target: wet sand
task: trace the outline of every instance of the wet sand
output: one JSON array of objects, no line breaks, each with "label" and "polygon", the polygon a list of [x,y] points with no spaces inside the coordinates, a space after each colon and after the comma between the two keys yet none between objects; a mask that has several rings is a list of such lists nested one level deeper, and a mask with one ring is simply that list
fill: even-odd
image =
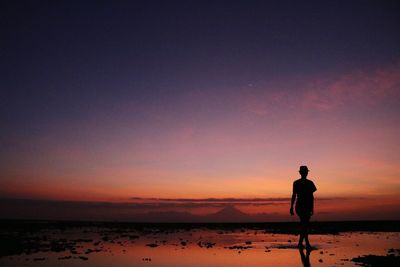
[{"label": "wet sand", "polygon": [[366,266],[399,266],[400,250],[400,234],[398,222],[360,222],[314,223],[310,240],[313,246],[312,251],[300,250],[296,247],[298,237],[296,224],[279,223],[263,224],[149,224],[103,223],[55,222],[42,222],[2,221],[0,236],[0,266],[7,266],[206,266],[354,266],[362,264]]}]

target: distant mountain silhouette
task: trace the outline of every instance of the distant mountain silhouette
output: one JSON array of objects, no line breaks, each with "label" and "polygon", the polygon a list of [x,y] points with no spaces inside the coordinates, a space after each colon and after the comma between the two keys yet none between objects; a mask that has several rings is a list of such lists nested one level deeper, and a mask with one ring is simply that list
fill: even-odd
[{"label": "distant mountain silhouette", "polygon": [[137,215],[132,220],[140,221],[155,222],[210,222],[245,222],[252,218],[251,216],[243,212],[231,205],[229,205],[215,213],[204,215],[196,215],[189,212],[177,212],[173,211],[159,212],[149,212]]},{"label": "distant mountain silhouette", "polygon": [[[214,213],[203,215],[198,215],[185,211],[151,211],[138,213],[131,209],[131,203],[88,202],[76,201],[33,200],[31,199],[10,199],[2,198],[0,202],[0,219],[16,219],[67,220],[114,221],[147,222],[175,222],[192,223],[199,222],[203,223],[214,222],[255,222],[278,221],[287,221],[291,217],[287,214],[270,213],[248,214],[243,212],[234,205],[225,205],[221,209]],[[40,209],[40,213],[36,212]]]},{"label": "distant mountain silhouette", "polygon": [[128,219],[132,221],[143,222],[222,222],[259,222],[283,220],[287,219],[287,216],[273,213],[273,214],[266,213],[252,214],[248,214],[243,212],[237,208],[233,205],[229,205],[214,213],[205,215],[197,215],[187,212],[176,212],[172,211],[164,212],[149,212],[137,215],[133,218]]},{"label": "distant mountain silhouette", "polygon": [[243,212],[231,205],[225,207],[219,211],[215,213],[204,216],[203,217],[206,221],[215,222],[244,222],[249,220],[250,219],[250,215]]}]

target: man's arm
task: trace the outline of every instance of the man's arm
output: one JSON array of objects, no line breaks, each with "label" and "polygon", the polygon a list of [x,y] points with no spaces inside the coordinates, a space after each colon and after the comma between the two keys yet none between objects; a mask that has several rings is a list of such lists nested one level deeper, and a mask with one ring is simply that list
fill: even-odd
[{"label": "man's arm", "polygon": [[296,198],[295,188],[294,187],[294,183],[293,185],[293,191],[291,201],[290,214],[293,215],[294,215],[293,208],[294,203]]},{"label": "man's arm", "polygon": [[312,196],[312,200],[311,211],[311,215],[315,214],[314,213],[314,196]]},{"label": "man's arm", "polygon": [[[312,200],[311,211],[311,215],[315,214],[314,213],[314,195],[312,195]],[[312,183],[313,189],[312,187],[313,194],[316,190],[317,192],[317,189],[314,183]]]}]

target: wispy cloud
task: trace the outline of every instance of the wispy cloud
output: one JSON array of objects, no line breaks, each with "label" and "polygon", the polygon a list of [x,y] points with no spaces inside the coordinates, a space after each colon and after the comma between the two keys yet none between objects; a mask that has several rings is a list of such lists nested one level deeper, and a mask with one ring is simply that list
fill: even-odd
[{"label": "wispy cloud", "polygon": [[280,201],[286,201],[291,199],[289,198],[150,198],[136,197],[132,197],[131,200],[140,201],[150,201],[171,202],[222,202],[260,202],[273,201],[271,202]]},{"label": "wispy cloud", "polygon": [[[266,206],[288,204],[291,199],[289,198],[155,198],[131,197],[130,199],[133,205],[141,205],[144,207],[169,207],[167,208],[178,207],[192,208],[201,207],[212,207],[237,206]],[[319,201],[327,201],[331,200],[344,199],[342,198],[318,198]]]},{"label": "wispy cloud", "polygon": [[391,96],[394,92],[399,90],[400,86],[400,64],[398,64],[378,68],[373,70],[359,70],[329,78],[318,79],[310,82],[306,85],[302,98],[302,107],[308,109],[314,109],[320,111],[325,111],[330,110],[348,105],[373,105],[377,104],[385,98]]},{"label": "wispy cloud", "polygon": [[361,69],[339,74],[327,74],[316,77],[310,77],[299,80],[297,84],[284,85],[285,83],[277,85],[266,85],[267,89],[260,86],[259,91],[247,91],[241,96],[243,110],[258,116],[265,116],[276,114],[276,110],[281,110],[310,111],[329,112],[347,106],[353,107],[359,105],[376,105],[386,98],[391,97],[394,93],[400,89],[400,63],[383,66],[373,69]]},{"label": "wispy cloud", "polygon": [[137,205],[142,205],[146,207],[161,207],[176,208],[181,207],[188,208],[211,207],[223,207],[228,205],[243,206],[265,206],[285,204],[291,200],[288,198],[151,198],[133,197],[129,199],[133,202],[131,203]]}]

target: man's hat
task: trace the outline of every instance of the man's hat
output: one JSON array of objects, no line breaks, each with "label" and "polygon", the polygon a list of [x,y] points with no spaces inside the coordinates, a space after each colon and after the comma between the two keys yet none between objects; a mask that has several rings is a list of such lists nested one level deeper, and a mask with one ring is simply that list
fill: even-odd
[{"label": "man's hat", "polygon": [[307,171],[308,173],[309,170],[307,166],[303,165],[302,167],[301,165],[299,171],[302,172],[303,171]]}]

